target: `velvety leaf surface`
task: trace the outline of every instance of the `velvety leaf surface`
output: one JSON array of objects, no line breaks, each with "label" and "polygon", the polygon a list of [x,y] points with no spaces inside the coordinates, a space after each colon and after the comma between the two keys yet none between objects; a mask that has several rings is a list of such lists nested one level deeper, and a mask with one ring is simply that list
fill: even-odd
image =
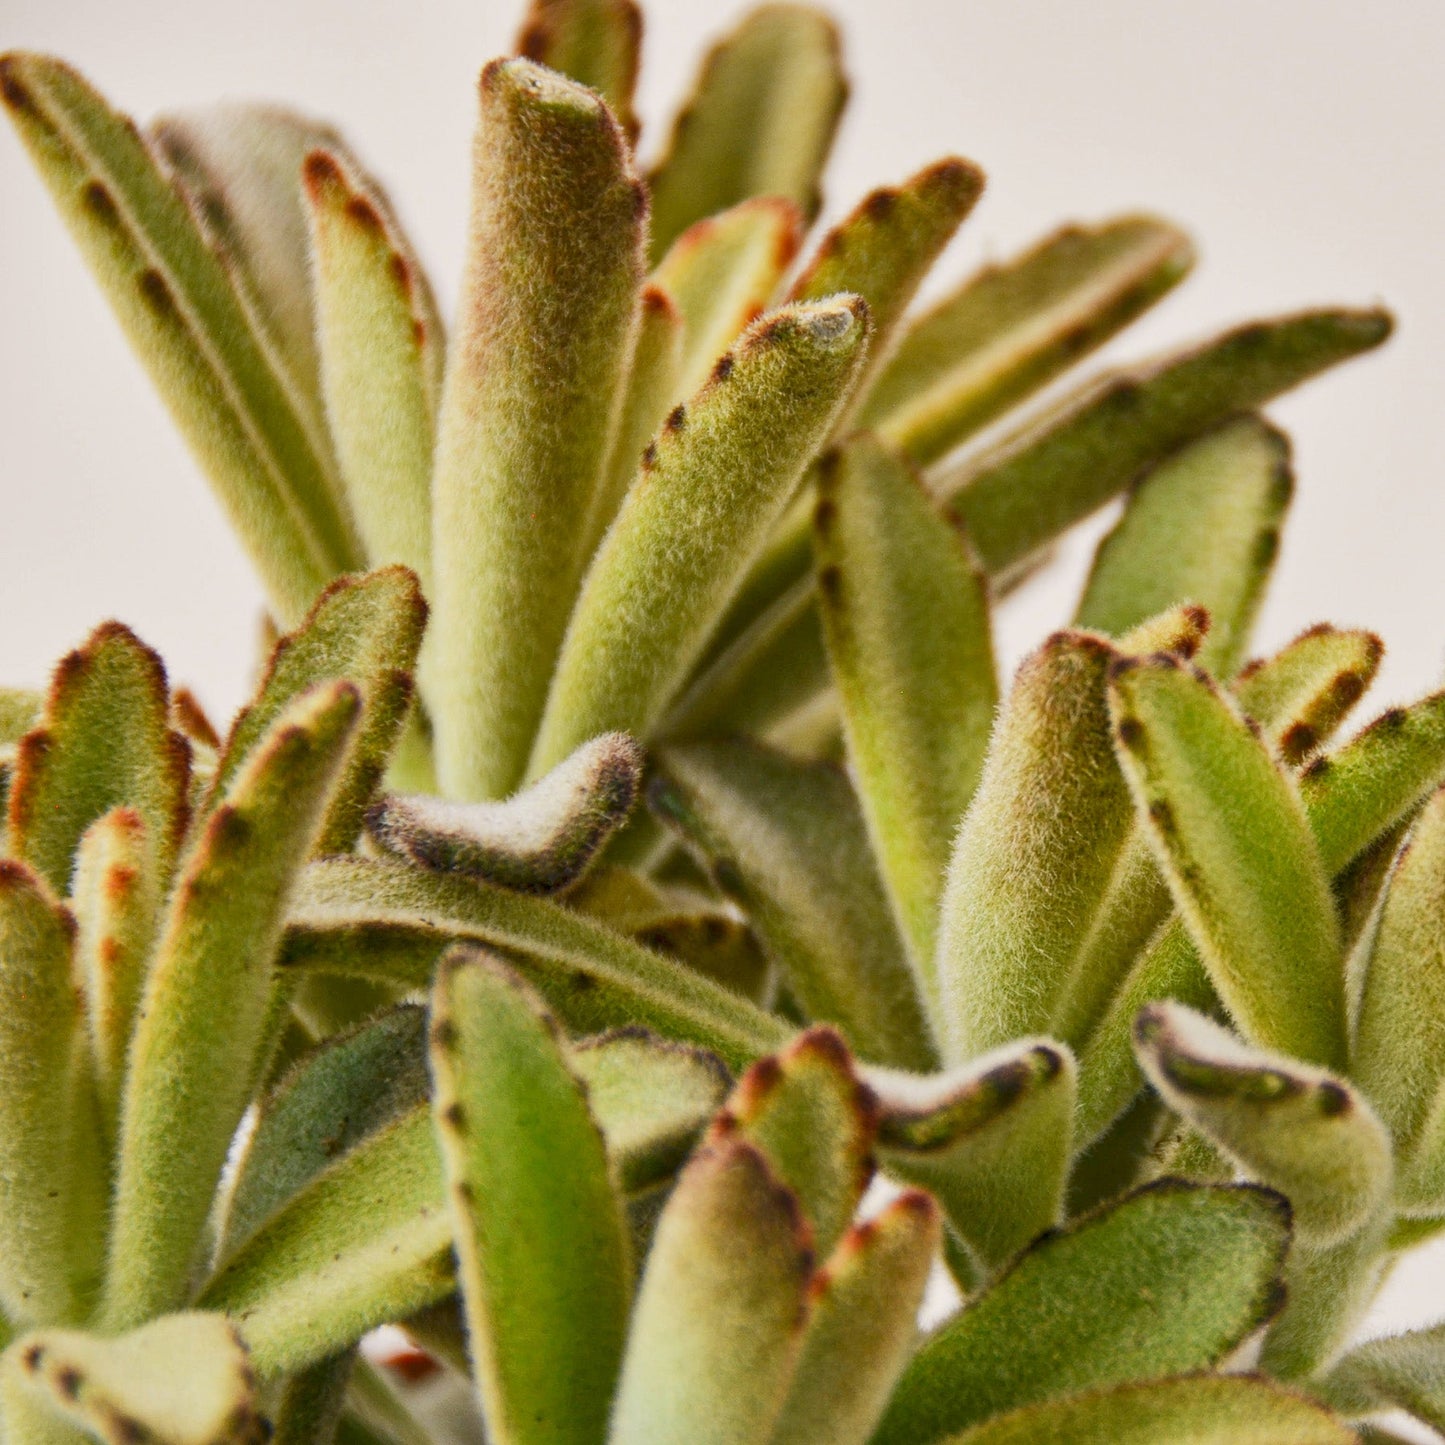
[{"label": "velvety leaf surface", "polygon": [[532,0],[518,37],[517,52],[600,93],[632,142],[636,140],[639,123],[631,105],[640,61],[643,20],[641,9],[631,0]]},{"label": "velvety leaf surface", "polygon": [[1437,1430],[1445,1430],[1445,1326],[1436,1326],[1372,1340],[1346,1354],[1321,1381],[1322,1394],[1336,1407],[1353,1415],[1400,1407]]}]

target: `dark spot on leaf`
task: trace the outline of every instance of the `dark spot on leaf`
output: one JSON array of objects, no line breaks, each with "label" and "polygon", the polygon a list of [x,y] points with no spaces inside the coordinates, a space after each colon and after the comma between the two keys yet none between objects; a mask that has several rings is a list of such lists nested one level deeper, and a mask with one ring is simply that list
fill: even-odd
[{"label": "dark spot on leaf", "polygon": [[446,1124],[457,1132],[462,1133],[466,1132],[467,1126],[467,1118],[466,1111],[462,1104],[454,1101],[446,1107],[443,1113],[443,1118]]},{"label": "dark spot on leaf", "polygon": [[1318,745],[1319,739],[1317,732],[1312,726],[1304,722],[1299,722],[1290,726],[1281,737],[1280,744],[1281,753],[1287,761],[1298,762]]},{"label": "dark spot on leaf", "polygon": [[649,442],[643,450],[641,457],[641,466],[643,470],[650,470],[656,464],[658,452],[656,442]]},{"label": "dark spot on leaf", "polygon": [[117,219],[117,208],[113,197],[107,187],[100,180],[92,180],[84,188],[83,197],[86,208],[101,221],[107,224],[114,224]]},{"label": "dark spot on leaf", "polygon": [[173,314],[175,310],[174,300],[168,285],[159,271],[152,268],[144,271],[139,278],[138,285],[143,296],[155,311],[164,314]]},{"label": "dark spot on leaf", "polygon": [[71,1366],[63,1366],[55,1373],[55,1383],[60,1393],[70,1400],[75,1401],[79,1396],[83,1382],[80,1372]]},{"label": "dark spot on leaf", "polygon": [[1324,1081],[1319,1086],[1319,1095],[1321,1111],[1326,1117],[1337,1117],[1348,1113],[1351,1108],[1351,1101],[1348,1091],[1341,1085],[1332,1081]]},{"label": "dark spot on leaf", "polygon": [[899,196],[898,190],[890,187],[882,187],[869,194],[862,203],[860,209],[873,222],[885,222],[895,209]]},{"label": "dark spot on leaf", "polygon": [[16,111],[28,111],[34,109],[33,99],[16,74],[18,68],[16,60],[8,56],[0,60],[0,91],[6,104]]},{"label": "dark spot on leaf", "polygon": [[824,539],[828,536],[836,519],[837,509],[835,502],[828,496],[821,496],[817,502],[814,511],[814,523],[817,531]]},{"label": "dark spot on leaf", "polygon": [[1117,726],[1117,733],[1120,743],[1131,751],[1139,751],[1145,744],[1145,729],[1138,719],[1132,716],[1125,716],[1120,719]]},{"label": "dark spot on leaf", "polygon": [[843,589],[843,581],[840,569],[833,564],[820,569],[817,579],[818,588],[826,600],[835,604],[840,600]]},{"label": "dark spot on leaf", "polygon": [[1161,832],[1168,834],[1174,831],[1175,823],[1173,811],[1169,803],[1162,799],[1156,799],[1149,804],[1148,811],[1151,819]]},{"label": "dark spot on leaf", "polygon": [[668,414],[664,424],[667,431],[675,433],[683,430],[687,419],[687,410],[684,404],[679,403]]},{"label": "dark spot on leaf", "polygon": [[720,383],[727,380],[734,370],[735,362],[731,352],[725,352],[717,361],[714,366],[711,375],[714,382]]},{"label": "dark spot on leaf", "polygon": [[313,150],[306,157],[303,163],[303,179],[309,191],[315,192],[328,185],[344,185],[344,178],[340,167],[332,155],[322,150]]}]

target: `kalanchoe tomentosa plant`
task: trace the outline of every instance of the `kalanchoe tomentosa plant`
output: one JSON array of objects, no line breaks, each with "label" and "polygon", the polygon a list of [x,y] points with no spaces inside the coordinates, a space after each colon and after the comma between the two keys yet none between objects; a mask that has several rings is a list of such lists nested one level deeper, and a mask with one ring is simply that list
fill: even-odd
[{"label": "kalanchoe tomentosa plant", "polygon": [[[0,1342],[0,1405],[8,1443],[480,1440],[502,1445],[1014,1445],[1024,1442],[1332,1442],[1389,1438],[1369,1417],[1396,1405],[1445,1429],[1445,1331],[1348,1347],[1365,1304],[1398,1255],[1445,1221],[1445,694],[1391,712],[1329,750],[1381,656],[1372,635],[1316,626],[1271,658],[1243,665],[1292,489],[1287,443],[1256,411],[1277,394],[1386,337],[1380,312],[1319,311],[1248,326],[1165,360],[1105,375],[978,439],[1171,288],[1191,264],[1187,240],[1147,216],[1062,231],[911,316],[910,298],[982,189],[974,166],[949,158],[868,197],[794,267],[845,92],[830,22],[806,7],[765,6],[717,45],[651,171],[635,161],[639,16],[628,0],[536,0],[514,58],[482,71],[468,262],[450,343],[396,212],[332,129],[281,110],[242,107],[164,118],[143,135],[64,64],[31,54],[0,59],[4,104],[261,572],[280,636],[256,696],[222,738],[129,630],[107,623],[58,667],[48,695],[0,694]],[[1000,704],[989,613],[1070,525],[1127,492],[1071,623],[1028,658]],[[358,1348],[384,1322],[409,1332],[414,1389]],[[964,1302],[926,1334],[916,1324],[926,1281],[944,1260]]]}]

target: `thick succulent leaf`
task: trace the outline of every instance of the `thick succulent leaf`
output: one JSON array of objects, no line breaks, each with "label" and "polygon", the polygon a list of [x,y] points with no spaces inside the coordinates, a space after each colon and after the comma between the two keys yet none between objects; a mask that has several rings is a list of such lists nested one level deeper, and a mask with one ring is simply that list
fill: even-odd
[{"label": "thick succulent leaf", "polygon": [[1280,1196],[1251,1187],[1193,1187],[1167,1181],[1136,1192],[1112,1207],[1036,1244],[1005,1275],[928,1338],[905,1371],[872,1445],[914,1445],[940,1439],[997,1413],[1095,1388],[1212,1366],[1268,1317],[1278,1305],[1278,1278],[1288,1242],[1288,1210]]},{"label": "thick succulent leaf", "polygon": [[[682,355],[672,400],[691,396],[707,378],[715,363],[774,299],[783,276],[794,259],[801,242],[803,219],[796,205],[778,196],[760,196],[744,201],[726,211],[697,221],[678,237],[652,275],[651,282],[675,303],[683,320]],[[832,287],[826,296],[852,288]]]},{"label": "thick succulent leaf", "polygon": [[348,1348],[306,1370],[287,1376],[279,1389],[271,1413],[272,1431],[268,1445],[333,1445],[338,1425],[345,1405],[350,1381],[357,1362],[357,1350]]},{"label": "thick succulent leaf", "polygon": [[[269,1437],[251,1364],[234,1328],[221,1315],[194,1312],[164,1316],[116,1339],[56,1328],[28,1335],[8,1351],[2,1374],[7,1418],[19,1406],[28,1417],[34,1409],[40,1421],[48,1415],[85,1430],[85,1437],[119,1445],[259,1445]],[[15,1443],[51,1440],[48,1430],[34,1435],[15,1418],[9,1418]]]},{"label": "thick succulent leaf", "polygon": [[670,415],[588,572],[561,654],[530,768],[536,777],[590,737],[617,728],[645,738],[699,658],[744,568],[760,548],[857,381],[867,345],[867,306],[854,296],[788,307],[759,319],[721,360],[695,399]]},{"label": "thick succulent leaf", "polygon": [[445,344],[435,330],[430,298],[406,247],[358,177],[349,174],[342,157],[319,148],[305,157],[303,190],[309,224],[321,377],[327,416],[357,527],[370,564],[401,563],[411,568],[430,591],[431,535],[430,481],[435,435],[439,367],[432,358]]},{"label": "thick succulent leaf", "polygon": [[1279,532],[1293,489],[1287,438],[1262,420],[1248,416],[1228,423],[1159,463],[1136,485],[1121,520],[1099,545],[1074,624],[1119,636],[1169,607],[1189,601],[1206,609],[1212,622],[1199,653],[1200,664],[1219,677],[1230,677],[1240,662],[1278,550]]},{"label": "thick succulent leaf", "polygon": [[291,931],[282,959],[289,966],[374,976],[412,988],[428,987],[436,961],[452,939],[469,939],[504,951],[576,1032],[585,1033],[636,1023],[716,1051],[731,1066],[743,1066],[779,1045],[791,1032],[786,1025],[737,995],[574,912],[549,902],[418,869],[354,858],[315,863],[307,870],[290,915]]},{"label": "thick succulent leaf", "polygon": [[1381,913],[1363,961],[1359,1008],[1351,1071],[1381,1113],[1397,1142],[1401,1161],[1400,1200],[1412,1213],[1439,1214],[1445,1204],[1445,1134],[1440,1116],[1445,1105],[1445,911],[1445,790],[1440,790],[1427,803],[1397,856]]},{"label": "thick succulent leaf", "polygon": [[1248,1047],[1205,1017],[1179,1005],[1160,1001],[1141,1011],[1135,1027],[1135,1048],[1146,1076],[1173,1110],[1234,1160],[1248,1176],[1280,1190],[1290,1201],[1298,1236],[1314,1245],[1336,1242],[1358,1229],[1382,1206],[1390,1191],[1393,1167],[1390,1138],[1365,1098],[1344,1081],[1324,1071]]},{"label": "thick succulent leaf", "polygon": [[[392,1385],[366,1358],[360,1357],[354,1368],[346,1408],[338,1430],[337,1445],[434,1445],[434,1436],[399,1397]],[[465,1370],[465,1345],[462,1341],[457,1366],[459,1373]],[[433,1308],[438,1311],[450,1308],[455,1317],[454,1299]],[[466,1384],[459,1377],[454,1383],[465,1391]],[[474,1405],[466,1411],[469,1420],[474,1418]]]},{"label": "thick succulent leaf", "polygon": [[965,543],[940,516],[902,459],[865,434],[853,439],[820,475],[814,532],[818,571],[818,604],[843,711],[845,737],[869,834],[899,922],[930,997],[937,997],[934,963],[938,907],[955,832],[979,782],[998,696],[985,581],[973,565]]},{"label": "thick succulent leaf", "polygon": [[1199,1376],[1124,1385],[1003,1414],[939,1445],[1077,1445],[1086,1441],[1107,1441],[1111,1445],[1356,1445],[1356,1433],[1313,1400],[1254,1376]]},{"label": "thick succulent leaf", "polygon": [[1298,765],[1335,731],[1372,682],[1383,656],[1383,643],[1369,631],[1337,629],[1326,623],[1308,629],[1272,657],[1254,662],[1242,669],[1232,691],[1244,713],[1262,724],[1265,736],[1287,764]]},{"label": "thick succulent leaf", "polygon": [[641,748],[625,734],[611,732],[584,744],[539,780],[502,803],[453,803],[425,795],[391,796],[379,801],[367,814],[368,833],[384,850],[436,871],[457,872],[521,892],[557,893],[577,882],[605,844],[627,821],[640,787],[644,759]]},{"label": "thick succulent leaf", "polygon": [[72,974],[73,920],[29,870],[12,860],[0,861],[0,1126],[0,1304],[14,1322],[76,1322],[84,1317],[100,1266],[104,1234],[104,1172],[80,999]]},{"label": "thick succulent leaf", "polygon": [[653,210],[652,237],[653,257],[660,257],[692,223],[755,196],[780,196],[797,204],[810,222],[821,205],[819,182],[846,96],[836,28],[825,14],[804,5],[774,3],[755,9],[708,53],[690,99],[675,120],[664,157],[649,176]]},{"label": "thick succulent leaf", "polygon": [[684,913],[676,912],[655,916],[632,934],[643,945],[677,958],[691,968],[756,1002],[768,1000],[774,981],[774,969],[750,924],[729,912],[708,910]]},{"label": "thick succulent leaf", "polygon": [[816,1255],[826,1259],[849,1226],[874,1172],[873,1146],[879,1121],[874,1093],[859,1079],[844,1041],[832,1027],[813,1026],[780,1053],[760,1059],[743,1076],[714,1125],[713,1139],[740,1137],[759,1147],[783,1185],[795,1195],[811,1228]]},{"label": "thick succulent leaf", "polygon": [[96,1088],[105,1139],[115,1138],[127,1054],[157,926],[162,894],[148,831],[139,811],[123,806],[110,811],[91,825],[82,838],[77,856],[71,905],[76,919],[75,972],[82,989]]},{"label": "thick succulent leaf", "polygon": [[923,279],[982,193],[985,178],[977,166],[960,158],[950,156],[927,167],[896,186],[880,187],[869,193],[852,212],[827,233],[791,290],[793,300],[815,300],[844,291],[861,295],[869,306],[874,329],[868,369],[875,375],[893,350],[898,324]]},{"label": "thick succulent leaf", "polygon": [[316,847],[319,853],[349,852],[361,831],[364,816],[402,728],[412,696],[412,676],[428,611],[413,573],[393,565],[365,575],[338,579],[323,592],[300,627],[277,641],[255,699],[236,716],[218,764],[209,802],[213,807],[233,783],[275,721],[306,689],[344,679],[359,688],[364,703],[361,722]]},{"label": "thick succulent leaf", "polygon": [[633,1272],[625,1216],[600,1129],[589,1106],[584,1084],[567,1068],[566,1045],[559,1028],[525,984],[490,955],[460,945],[443,960],[432,995],[431,1030],[434,1117],[449,1189],[470,1353],[490,1436],[499,1445],[600,1445],[606,1435],[608,1410],[626,1335]]},{"label": "thick succulent leaf", "polygon": [[111,622],[97,628],[82,647],[64,656],[54,671],[41,724],[22,738],[8,801],[8,847],[11,854],[35,869],[59,896],[68,894],[80,839],[93,822],[119,805],[138,810],[155,846],[157,875],[167,879],[186,823],[189,755],[186,743],[169,729],[166,676],[160,658],[122,625]]},{"label": "thick succulent leaf", "polygon": [[786,1403],[771,1436],[771,1445],[814,1445],[820,1441],[863,1445],[882,1414],[888,1398],[916,1343],[918,1310],[941,1241],[938,1208],[927,1194],[908,1190],[868,1221],[851,1228],[810,1283],[810,1317]]},{"label": "thick succulent leaf", "polygon": [[250,1097],[274,1002],[273,968],[286,909],[304,861],[322,832],[326,810],[362,711],[358,692],[348,683],[334,683],[304,695],[277,719],[239,772],[184,858],[160,933],[131,1048],[123,1102],[118,1174],[103,1317],[109,1329],[126,1328],[186,1300],[220,1170]]},{"label": "thick succulent leaf", "polygon": [[1336,1408],[1355,1416],[1399,1407],[1437,1430],[1445,1431],[1445,1324],[1372,1340],[1345,1355],[1315,1387]]},{"label": "thick succulent leaf", "polygon": [[967,459],[937,479],[938,490],[961,517],[986,569],[994,574],[1023,563],[1042,546],[1114,496],[1150,465],[1239,411],[1256,407],[1330,366],[1381,344],[1391,331],[1390,318],[1381,311],[1320,311],[1250,325],[1228,333],[1196,349],[1135,370],[1100,378],[978,456]]},{"label": "thick succulent leaf", "polygon": [[570,1069],[585,1085],[589,1105],[602,1128],[620,1187],[632,1195],[668,1179],[682,1163],[727,1094],[732,1080],[721,1060],[705,1050],[671,1042],[633,1026],[581,1040],[572,1046],[566,1058]]},{"label": "thick succulent leaf", "polygon": [[231,1255],[258,1227],[341,1156],[402,1115],[416,1110],[428,1095],[424,1011],[416,1005],[403,1005],[358,1028],[331,1038],[282,1077],[257,1106],[255,1119],[235,1160],[216,1221],[217,1255]]},{"label": "thick succulent leaf", "polygon": [[649,807],[680,832],[721,889],[740,906],[808,1017],[839,1026],[858,1053],[871,1061],[927,1071],[936,1061],[929,1025],[873,860],[857,802],[845,777],[830,766],[803,764],[751,744],[715,741],[665,749],[648,792]]},{"label": "thick succulent leaf", "polygon": [[1185,277],[1194,259],[1188,238],[1167,223],[1148,217],[1126,217],[1095,227],[1071,226],[1002,265],[990,265],[911,323],[867,398],[858,418],[918,463],[931,463],[1123,328]]},{"label": "thick succulent leaf", "polygon": [[1134,825],[1133,806],[1113,753],[1106,698],[1106,673],[1121,654],[1094,633],[1063,632],[1054,635],[1022,664],[997,725],[977,793],[954,843],[942,905],[937,967],[949,1057],[966,1060],[1022,1035],[1047,1032],[1077,970],[1092,921],[1097,917]]},{"label": "thick succulent leaf", "polygon": [[77,242],[98,277],[119,319],[222,501],[267,586],[273,607],[286,622],[298,620],[327,579],[359,561],[325,464],[287,388],[286,379],[270,360],[219,257],[209,246],[191,212],[132,123],[115,111],[73,70],[43,55],[13,53],[2,60],[4,101]]},{"label": "thick succulent leaf", "polygon": [[620,128],[596,93],[524,59],[493,62],[483,70],[473,162],[472,220],[455,336],[443,392],[433,484],[435,615],[428,646],[427,694],[437,729],[439,779],[446,796],[467,800],[503,797],[520,783],[589,544],[587,520],[598,485],[622,388],[638,303],[647,202]]},{"label": "thick succulent leaf", "polygon": [[639,68],[644,16],[633,0],[532,0],[518,37],[517,50],[522,55],[599,92],[617,118],[630,142],[635,142],[640,124],[633,110],[633,95]]},{"label": "thick succulent leaf", "polygon": [[1070,1052],[1053,1042],[1026,1040],[1012,1043],[964,1067],[922,1081],[869,1073],[879,1099],[879,1156],[885,1171],[894,1177],[928,1189],[941,1203],[955,1237],[967,1247],[976,1270],[987,1276],[1060,1220],[1071,1154],[1076,1072]]},{"label": "thick succulent leaf", "polygon": [[1340,941],[1326,869],[1297,794],[1261,741],[1208,679],[1166,656],[1146,661],[1131,659],[1113,671],[1110,689],[1121,763],[1130,780],[1176,904],[1222,998],[1251,1041],[1339,1071],[1345,1064],[1345,1018]]},{"label": "thick succulent leaf", "polygon": [[806,1325],[813,1260],[810,1232],[794,1195],[779,1182],[759,1148],[739,1138],[721,1138],[700,1150],[683,1172],[659,1222],[638,1295],[614,1410],[609,1445],[719,1445],[766,1440],[781,1412]]}]

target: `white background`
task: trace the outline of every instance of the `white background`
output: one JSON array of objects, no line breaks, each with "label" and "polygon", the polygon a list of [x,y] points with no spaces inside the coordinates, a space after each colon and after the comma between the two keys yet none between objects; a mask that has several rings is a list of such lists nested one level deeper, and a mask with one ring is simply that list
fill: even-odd
[{"label": "white background", "polygon": [[[1389,349],[1326,378],[1272,412],[1296,436],[1298,498],[1258,643],[1269,648],[1319,618],[1377,629],[1389,644],[1379,701],[1402,699],[1436,685],[1445,661],[1445,493],[1438,474],[1445,354],[1445,7],[1436,0],[1193,0],[1028,0],[960,5],[938,0],[839,0],[855,90],[829,182],[830,211],[950,150],[975,158],[990,174],[989,192],[944,263],[945,280],[1021,247],[1060,221],[1147,207],[1185,224],[1200,242],[1197,275],[1110,354],[1141,355],[1234,321],[1320,302],[1389,303],[1402,323]],[[106,614],[131,622],[222,717],[245,695],[261,594],[12,136],[0,138],[0,680],[38,686],[51,662]],[[510,5],[344,0],[0,0],[0,45],[51,49],[74,61],[121,104],[142,116],[223,96],[284,100],[336,119],[391,189],[447,303],[453,295],[467,208],[465,181],[476,69],[507,46],[517,15]],[[642,105],[654,141],[703,44],[739,7],[696,0],[668,0],[651,14]],[[1001,624],[1007,662],[1067,616],[1089,548],[1083,539]],[[1403,1324],[1445,1313],[1445,1252],[1415,1258],[1390,1288],[1387,1317]]]}]

